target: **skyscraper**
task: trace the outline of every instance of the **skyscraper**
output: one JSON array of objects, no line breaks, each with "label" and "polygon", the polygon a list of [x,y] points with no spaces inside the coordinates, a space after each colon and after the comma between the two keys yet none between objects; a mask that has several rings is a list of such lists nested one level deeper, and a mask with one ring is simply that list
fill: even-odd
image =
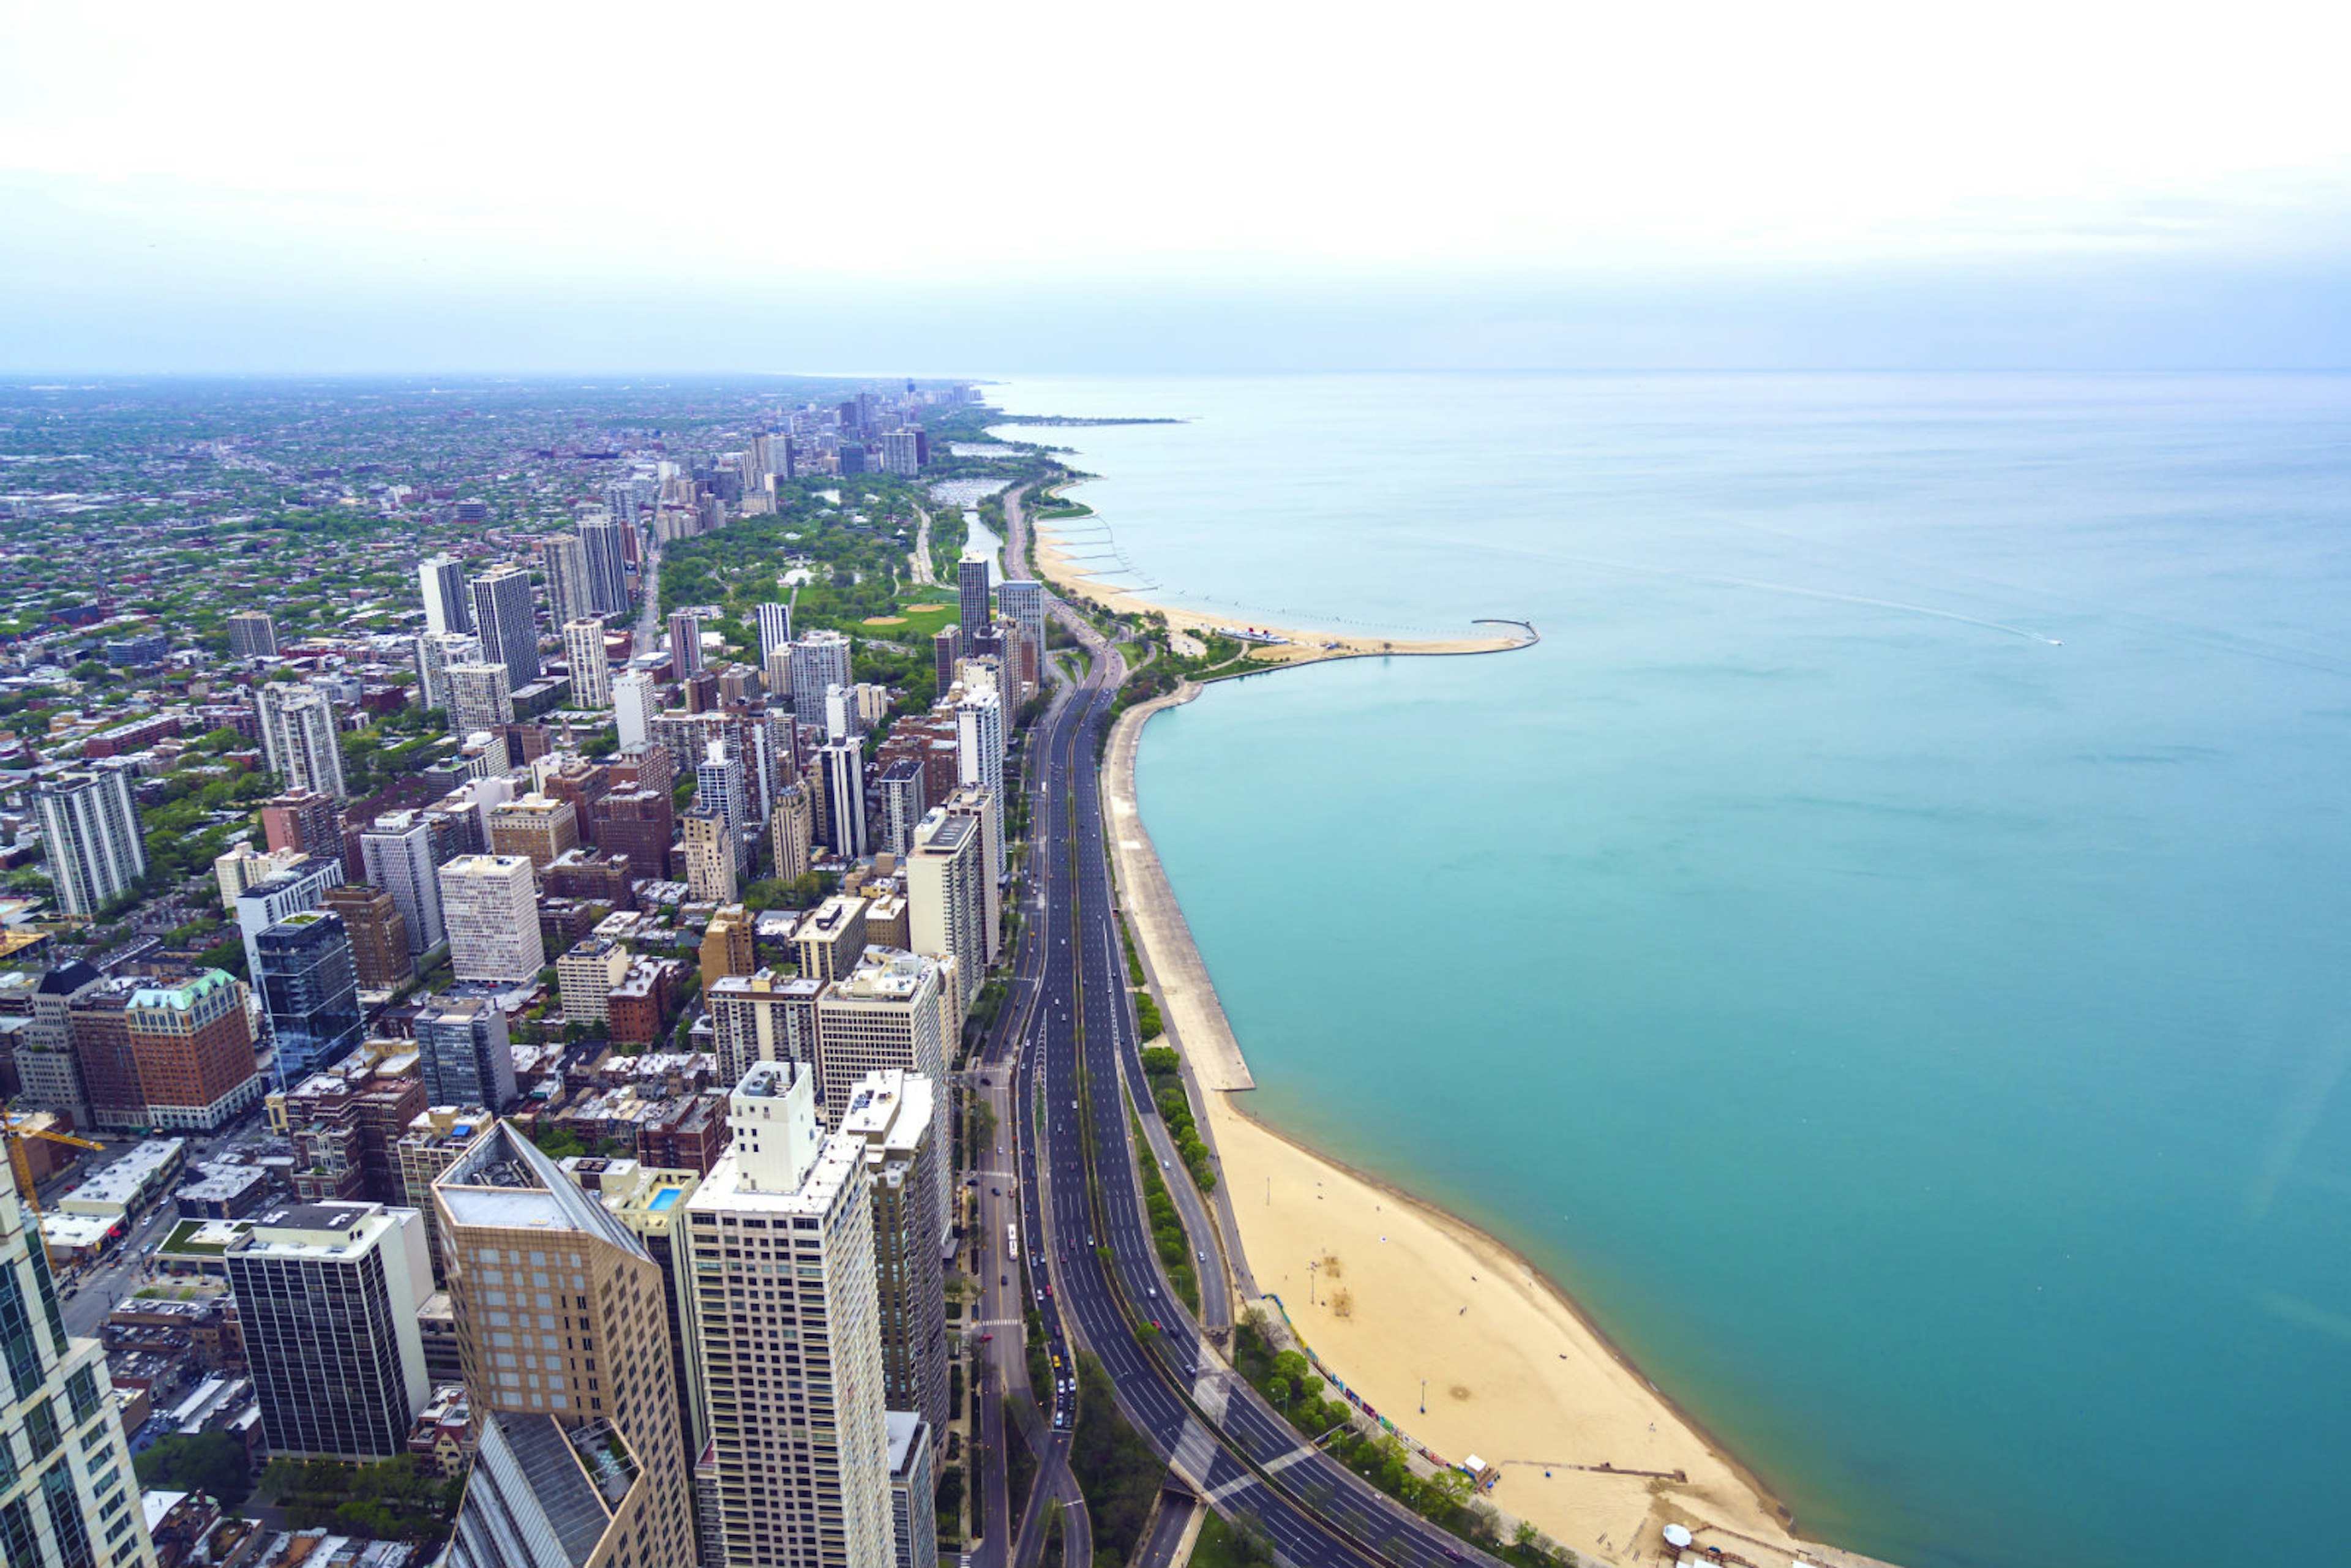
[{"label": "skyscraper", "polygon": [[652,675],[643,670],[629,669],[611,680],[611,695],[616,719],[618,746],[623,750],[647,746],[651,741],[653,723],[660,709]]},{"label": "skyscraper", "polygon": [[881,830],[877,850],[904,858],[914,849],[915,829],[928,807],[924,796],[924,770],[920,763],[913,758],[902,758],[883,767],[877,780]]},{"label": "skyscraper", "polygon": [[990,569],[987,560],[967,557],[957,563],[957,581],[959,602],[958,626],[964,646],[967,650],[987,632],[992,618],[989,598]]},{"label": "skyscraper", "polygon": [[478,664],[483,660],[480,641],[467,633],[425,633],[416,639],[415,656],[422,706],[427,709],[447,709],[451,704],[451,685],[447,671],[452,665]]},{"label": "skyscraper", "polygon": [[807,633],[792,644],[791,677],[792,681],[791,702],[796,718],[801,723],[821,726],[825,719],[825,695],[828,686],[852,685],[852,648],[848,638],[838,632],[820,630]]},{"label": "skyscraper", "polygon": [[961,1006],[967,1009],[979,988],[986,966],[985,902],[982,883],[987,874],[979,824],[968,816],[952,815],[942,806],[925,815],[916,831],[914,847],[905,864],[911,943],[914,952],[956,959]]},{"label": "skyscraper", "polygon": [[817,751],[816,761],[823,774],[825,789],[824,841],[839,855],[862,859],[868,852],[862,745],[853,739],[828,743]]},{"label": "skyscraper", "polygon": [[363,865],[368,883],[389,893],[399,910],[411,954],[422,955],[440,944],[445,936],[431,824],[420,812],[403,811],[379,816],[360,838]]},{"label": "skyscraper", "polygon": [[528,860],[510,855],[480,854],[456,857],[440,867],[437,875],[443,914],[447,926],[453,975],[459,980],[517,984],[533,978],[546,964],[536,907],[534,872]]},{"label": "skyscraper", "polygon": [[126,774],[115,769],[68,772],[37,784],[34,794],[50,873],[61,908],[68,915],[89,916],[132,890],[148,868],[142,826],[132,800]]},{"label": "skyscraper", "polygon": [[777,805],[769,820],[774,878],[789,882],[808,873],[810,867],[813,825],[810,791],[805,784],[795,781],[777,791]]},{"label": "skyscraper", "polygon": [[443,553],[422,561],[419,569],[426,622],[426,633],[472,633],[475,628],[462,561]]},{"label": "skyscraper", "polygon": [[757,606],[756,616],[759,647],[758,652],[760,666],[764,673],[774,654],[787,647],[792,642],[790,609],[787,603],[761,602]]},{"label": "skyscraper", "polygon": [[1039,674],[1034,677],[1041,684],[1046,646],[1047,605],[1044,584],[1033,579],[1008,579],[998,585],[997,592],[999,612],[1019,626],[1035,659]]},{"label": "skyscraper", "polygon": [[558,626],[595,613],[593,596],[584,546],[580,537],[566,532],[544,536],[540,542],[542,567],[548,591],[551,622]]},{"label": "skyscraper", "polygon": [[671,675],[674,680],[684,681],[700,673],[705,668],[701,641],[700,618],[689,612],[681,611],[671,613],[667,622],[668,647],[672,657]]},{"label": "skyscraper", "polygon": [[342,918],[350,937],[360,988],[366,991],[385,990],[401,987],[415,977],[414,962],[409,948],[405,919],[391,893],[370,883],[350,883],[327,889],[321,904]]},{"label": "skyscraper", "polygon": [[208,968],[190,974],[131,982],[118,977],[112,984],[132,986],[123,998],[122,1028],[143,1110],[138,1120],[149,1126],[206,1132],[214,1131],[261,1100],[266,1086],[256,1071],[253,1038],[239,985],[224,971]]},{"label": "skyscraper", "polygon": [[[982,868],[1001,867],[1005,861],[1004,849],[998,838],[1003,818],[991,791],[974,786],[958,786],[944,804],[949,815],[972,819],[980,835]],[[1001,883],[998,876],[984,870],[980,878],[983,915],[981,923],[985,961],[991,966],[997,959],[1000,942],[1000,914]]]},{"label": "skyscraper", "polygon": [[1004,873],[1002,817],[1005,745],[1005,710],[998,692],[983,686],[968,692],[956,706],[958,783],[989,790],[994,816],[994,855],[988,874],[1000,881]]},{"label": "skyscraper", "polygon": [[0,1183],[0,1322],[8,1325],[4,1343],[10,1381],[0,1392],[0,1437],[6,1463],[0,1466],[0,1556],[12,1564],[86,1564],[92,1568],[154,1568],[156,1561],[143,1525],[140,1489],[117,1413],[104,1351],[96,1339],[68,1338],[44,1244],[10,1181]]},{"label": "skyscraper", "polygon": [[770,1564],[804,1568],[895,1568],[872,1224],[862,1145],[854,1138],[820,1134],[810,1070],[797,1063],[762,1062],[747,1073],[729,1097],[730,1145],[688,1202],[687,1217],[697,1256],[729,1254],[697,1270],[697,1352],[709,1406],[726,1562],[735,1568]]},{"label": "skyscraper", "polygon": [[934,1100],[939,1087],[927,1078],[893,1068],[868,1075],[852,1087],[839,1130],[861,1143],[872,1195],[878,1301],[886,1405],[892,1410],[913,1412],[940,1431],[948,1418],[949,1375],[944,1310],[944,1273],[940,1249],[927,1222],[938,1210],[941,1189],[948,1181],[945,1153],[934,1140]]},{"label": "skyscraper", "polygon": [[502,1568],[561,1563],[565,1568],[670,1568],[697,1560],[663,1274],[641,1239],[512,1127],[500,1123],[474,1143],[433,1184],[448,1287],[459,1328],[461,1362],[480,1440],[448,1554],[450,1568]]},{"label": "skyscraper", "polygon": [[606,512],[591,512],[582,516],[578,530],[585,555],[593,612],[602,616],[622,613],[630,607],[626,570],[628,521]]},{"label": "skyscraper", "polygon": [[571,706],[596,710],[612,706],[612,681],[604,643],[605,625],[599,618],[582,617],[564,622],[562,632],[571,680]]},{"label": "skyscraper", "polygon": [[537,680],[540,673],[533,599],[528,571],[508,563],[471,580],[474,632],[481,640],[485,660],[507,666],[510,692]]},{"label": "skyscraper", "polygon": [[260,969],[259,937],[263,932],[297,913],[320,907],[326,891],[345,882],[345,863],[340,852],[330,855],[310,855],[298,860],[240,892],[235,902],[235,914],[246,951],[248,976],[257,976]]},{"label": "skyscraper", "polygon": [[683,833],[683,853],[685,863],[690,897],[698,902],[730,902],[737,895],[737,863],[734,842],[723,813],[707,806],[698,805],[680,818]]},{"label": "skyscraper", "polygon": [[[870,1073],[894,1068],[922,1075],[935,1084],[945,1082],[944,1061],[948,1042],[942,1038],[941,963],[925,955],[875,951],[862,956],[850,974],[827,985],[818,1000],[819,1093],[826,1122],[837,1125],[859,1082]],[[932,1234],[935,1243],[945,1239],[949,1230],[949,1199],[942,1183]],[[946,1111],[944,1095],[934,1095],[933,1134],[941,1149],[947,1147]]]},{"label": "skyscraper", "polygon": [[279,645],[273,617],[264,612],[248,610],[236,612],[228,618],[231,656],[240,661],[276,657]]},{"label": "skyscraper", "polygon": [[325,693],[313,686],[269,682],[256,688],[255,698],[265,754],[269,766],[284,779],[289,789],[313,791],[340,799],[347,793],[333,706]]},{"label": "skyscraper", "polygon": [[956,681],[956,664],[962,655],[960,626],[950,625],[940,628],[933,636],[935,690],[941,697],[946,695]]},{"label": "skyscraper", "polygon": [[344,849],[341,818],[335,797],[325,792],[298,789],[286,791],[264,803],[261,813],[265,839],[271,852],[291,850],[302,854],[341,855]]},{"label": "skyscraper", "polygon": [[427,1007],[415,1020],[420,1071],[430,1104],[439,1106],[482,1106],[497,1114],[511,1105],[517,1094],[507,1027],[503,1013],[494,1003],[479,998],[444,998]]},{"label": "skyscraper", "polygon": [[277,1054],[276,1073],[281,1089],[298,1083],[311,1071],[336,1062],[359,1044],[362,1023],[356,958],[347,929],[339,915],[315,907],[293,914],[260,933],[255,982],[268,1016]]},{"label": "skyscraper", "polygon": [[722,738],[710,739],[696,768],[695,803],[719,812],[726,820],[729,841],[739,862],[741,831],[753,823],[745,764],[731,742]]},{"label": "skyscraper", "polygon": [[418,1312],[433,1288],[423,1216],[413,1209],[340,1202],[299,1205],[266,1215],[225,1248],[224,1258],[270,1451],[278,1454],[374,1460],[402,1454],[412,1422],[428,1393]]},{"label": "skyscraper", "polygon": [[479,663],[451,664],[446,671],[449,685],[448,715],[451,732],[464,739],[483,732],[493,732],[514,721],[511,679],[506,664],[487,660]]}]

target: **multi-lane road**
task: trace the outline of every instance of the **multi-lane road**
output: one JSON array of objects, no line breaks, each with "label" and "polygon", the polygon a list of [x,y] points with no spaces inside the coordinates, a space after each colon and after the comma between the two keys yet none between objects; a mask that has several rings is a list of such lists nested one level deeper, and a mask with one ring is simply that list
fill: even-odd
[{"label": "multi-lane road", "polygon": [[[978,1071],[998,1108],[1006,1155],[985,1161],[983,1236],[988,1243],[987,1319],[1015,1329],[1023,1277],[1006,1254],[1014,1190],[994,1178],[1012,1162],[1028,1301],[1042,1316],[1050,1354],[1068,1367],[1073,1341],[1102,1361],[1129,1422],[1221,1511],[1256,1523],[1285,1563],[1301,1568],[1447,1568],[1476,1554],[1389,1500],[1311,1445],[1223,1363],[1164,1277],[1140,1194],[1130,1103],[1152,1119],[1106,860],[1097,763],[1101,734],[1124,666],[1119,651],[1071,619],[1090,660],[1086,674],[1033,728],[1029,759],[1033,831],[1021,941],[1003,1026]],[[1213,1322],[1228,1303],[1214,1229],[1177,1164],[1166,1172],[1171,1188],[1182,1194]],[[990,1511],[985,1568],[1026,1567],[1020,1542],[1007,1542],[1002,1513]],[[1054,1389],[1038,1390],[1057,1436],[1075,1417],[1058,1372]],[[1018,1354],[1002,1328],[991,1365],[1004,1370]],[[1067,1440],[1058,1439],[1042,1463],[1053,1471]]]}]

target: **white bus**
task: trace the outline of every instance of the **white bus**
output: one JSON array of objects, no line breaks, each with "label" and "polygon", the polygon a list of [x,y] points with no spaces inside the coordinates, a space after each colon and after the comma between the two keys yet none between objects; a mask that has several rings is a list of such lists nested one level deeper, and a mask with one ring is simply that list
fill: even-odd
[{"label": "white bus", "polygon": [[1019,1261],[1019,1249],[1018,1239],[1017,1224],[1008,1223],[1007,1227],[1008,1252],[1010,1260],[1016,1262]]}]

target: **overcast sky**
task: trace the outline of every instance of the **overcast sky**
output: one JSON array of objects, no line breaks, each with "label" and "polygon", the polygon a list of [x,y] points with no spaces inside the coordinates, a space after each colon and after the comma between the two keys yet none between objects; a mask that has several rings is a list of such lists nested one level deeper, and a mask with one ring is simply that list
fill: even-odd
[{"label": "overcast sky", "polygon": [[1427,365],[2351,365],[2351,114],[2342,83],[2351,11],[2338,5],[78,5],[0,0],[0,369],[19,371],[1039,369]]}]

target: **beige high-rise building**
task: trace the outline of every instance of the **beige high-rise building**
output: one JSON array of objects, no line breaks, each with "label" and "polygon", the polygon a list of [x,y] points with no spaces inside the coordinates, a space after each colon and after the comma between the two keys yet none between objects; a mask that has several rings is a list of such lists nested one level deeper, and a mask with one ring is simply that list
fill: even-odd
[{"label": "beige high-rise building", "polygon": [[[817,1006],[819,1093],[827,1125],[837,1128],[858,1084],[871,1074],[893,1069],[923,1076],[935,1084],[946,1082],[946,1051],[940,1003],[942,964],[926,956],[874,949],[866,953],[852,971],[825,988]],[[941,1182],[935,1204],[934,1240],[944,1240],[949,1230],[949,1193]],[[934,1135],[940,1149],[948,1147],[946,1096],[934,1095]]]},{"label": "beige high-rise building", "polygon": [[686,1204],[697,1289],[697,1353],[710,1407],[716,1500],[728,1568],[894,1568],[895,1552],[872,1218],[862,1144],[853,1137],[820,1134],[810,1069],[797,1063],[766,1062],[752,1069],[729,1097],[731,1145]]},{"label": "beige high-rise building", "polygon": [[973,816],[954,814],[943,807],[929,811],[916,828],[914,848],[905,864],[910,945],[914,952],[957,960],[959,1001],[967,1006],[986,963],[987,871],[982,841],[984,824]]},{"label": "beige high-rise building", "polygon": [[867,1075],[852,1090],[840,1129],[861,1144],[872,1196],[878,1312],[883,1350],[885,1405],[892,1410],[917,1413],[935,1431],[945,1431],[949,1402],[949,1353],[945,1325],[944,1270],[940,1248],[925,1222],[936,1211],[939,1191],[947,1182],[944,1151],[934,1138],[935,1083],[925,1077],[894,1069]]},{"label": "beige high-rise building", "polygon": [[813,810],[808,785],[795,781],[778,790],[769,823],[775,878],[790,882],[807,874],[811,865],[813,844]]},{"label": "beige high-rise building", "polygon": [[725,814],[706,807],[698,807],[680,818],[683,851],[685,862],[690,897],[698,902],[730,902],[737,896],[735,850]]},{"label": "beige high-rise building", "polygon": [[513,721],[512,684],[507,665],[498,662],[449,663],[444,672],[448,685],[447,708],[451,731],[461,737],[495,729]]},{"label": "beige high-rise building", "polygon": [[5,1308],[10,1382],[0,1385],[0,1442],[7,1446],[0,1471],[0,1560],[11,1564],[80,1563],[90,1568],[154,1568],[155,1557],[144,1526],[140,1482],[134,1474],[110,1381],[106,1352],[96,1339],[68,1337],[38,1223],[21,1207],[14,1181],[0,1181],[0,1308]]},{"label": "beige high-rise building", "polygon": [[492,852],[528,859],[540,879],[557,857],[580,845],[576,809],[570,800],[534,792],[494,807],[486,816]]},{"label": "beige high-rise building", "polygon": [[724,977],[705,992],[705,1003],[712,1019],[720,1080],[735,1083],[758,1062],[781,1061],[817,1066],[818,1040],[816,1007],[823,983],[807,977],[781,976],[765,967],[752,975]]},{"label": "beige high-rise building", "polygon": [[605,651],[606,628],[601,619],[581,618],[566,622],[561,628],[567,660],[570,670],[571,706],[601,710],[613,706],[611,665]]},{"label": "beige high-rise building", "polygon": [[853,894],[834,894],[802,917],[793,936],[796,961],[802,975],[828,983],[844,976],[862,960],[866,945],[863,898]]},{"label": "beige high-rise building", "polygon": [[561,1563],[566,1568],[675,1568],[697,1560],[664,1277],[640,1237],[509,1124],[494,1124],[433,1186],[466,1387],[479,1440],[446,1562],[454,1568],[496,1568]]},{"label": "beige high-rise building", "polygon": [[456,856],[438,868],[437,882],[449,945],[453,974],[456,979],[504,983],[531,980],[546,964],[537,912],[534,872],[529,860],[506,853]]},{"label": "beige high-rise building", "polygon": [[559,995],[566,1021],[590,1024],[607,1022],[609,1015],[608,993],[622,983],[630,967],[631,954],[623,945],[609,937],[590,936],[558,958]]},{"label": "beige high-rise building", "polygon": [[753,917],[745,906],[732,904],[716,911],[708,922],[698,953],[703,990],[707,993],[720,979],[732,976],[748,976],[758,968]]}]

